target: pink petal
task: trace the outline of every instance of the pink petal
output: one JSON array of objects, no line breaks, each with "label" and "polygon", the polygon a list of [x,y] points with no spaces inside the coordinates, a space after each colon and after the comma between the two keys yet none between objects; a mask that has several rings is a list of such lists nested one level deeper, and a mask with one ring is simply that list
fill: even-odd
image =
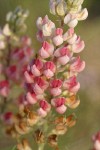
[{"label": "pink petal", "polygon": [[84,49],[85,45],[84,41],[80,41],[79,43],[72,45],[72,50],[74,53],[78,53],[82,51]]},{"label": "pink petal", "polygon": [[48,79],[54,76],[54,73],[49,69],[45,70],[44,71],[43,73]]},{"label": "pink petal", "polygon": [[48,113],[41,108],[40,107],[37,111],[39,116],[44,117],[46,117],[47,114]]},{"label": "pink petal", "polygon": [[62,65],[64,65],[68,63],[70,59],[67,55],[63,56],[58,58],[58,62]]},{"label": "pink petal", "polygon": [[56,111],[60,114],[64,114],[66,112],[67,108],[65,105],[61,105],[61,106],[56,108]]},{"label": "pink petal", "polygon": [[53,96],[57,96],[61,94],[62,90],[58,88],[52,88],[50,91]]},{"label": "pink petal", "polygon": [[55,58],[56,57],[60,57],[61,56],[60,52],[60,48],[58,48],[54,53]]},{"label": "pink petal", "polygon": [[29,92],[26,94],[26,98],[29,104],[33,104],[37,103],[36,97],[34,96]]},{"label": "pink petal", "polygon": [[37,84],[36,83],[33,87],[35,94],[41,94],[39,95],[43,94],[44,90],[40,88],[41,87]]},{"label": "pink petal", "polygon": [[60,28],[57,28],[56,31],[56,35],[58,35],[62,36],[63,32],[64,31]]},{"label": "pink petal", "polygon": [[50,57],[49,53],[45,50],[43,49],[45,48],[41,48],[39,51],[40,56],[45,59],[46,58]]},{"label": "pink petal", "polygon": [[53,43],[57,46],[61,45],[63,42],[63,37],[59,35],[53,38]]},{"label": "pink petal", "polygon": [[31,67],[31,71],[34,76],[40,76],[41,74],[39,70],[37,69],[36,65],[34,65]]},{"label": "pink petal", "polygon": [[24,74],[26,82],[29,83],[33,83],[34,82],[33,79],[32,75],[30,75],[26,70]]},{"label": "pink petal", "polygon": [[74,44],[75,43],[77,39],[77,35],[76,34],[72,34],[74,35],[66,41],[70,44]]},{"label": "pink petal", "polygon": [[74,59],[74,61],[70,66],[70,70],[74,72],[80,72],[84,70],[85,66],[85,61],[81,61],[79,56],[78,58]]},{"label": "pink petal", "polygon": [[69,92],[76,93],[77,93],[80,88],[80,84],[79,81],[76,85],[69,89],[71,91]]}]

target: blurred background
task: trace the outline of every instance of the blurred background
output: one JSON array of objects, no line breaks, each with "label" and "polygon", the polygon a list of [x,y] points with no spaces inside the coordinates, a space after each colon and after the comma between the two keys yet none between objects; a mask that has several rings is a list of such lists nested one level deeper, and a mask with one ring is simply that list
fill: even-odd
[{"label": "blurred background", "polygon": [[[65,149],[63,150],[90,150],[92,146],[91,137],[94,133],[100,130],[100,0],[85,0],[84,5],[84,7],[87,7],[89,12],[89,16],[87,20],[80,23],[76,29],[77,34],[79,34],[85,42],[86,43],[86,47],[84,51],[82,52],[81,56],[86,62],[86,67],[85,71],[80,74],[82,75],[79,75],[79,79],[81,83],[81,89],[79,94],[80,96],[81,102],[80,106],[76,111],[77,119],[78,117],[77,125],[67,132],[66,137],[61,138],[60,149],[62,150],[65,144]],[[47,13],[49,15],[51,19],[55,20],[55,17],[50,14],[49,11],[49,0],[0,0],[0,23],[1,29],[5,23],[5,19],[7,12],[14,10],[17,6],[21,6],[29,10],[30,14],[27,20],[28,29],[27,32],[31,37],[33,42],[33,46],[35,50],[37,50],[39,46],[37,41],[35,37],[37,29],[36,28],[36,20],[38,16],[43,16]],[[14,141],[12,143],[12,139],[4,137],[0,131],[0,150],[12,150],[13,145]]]}]

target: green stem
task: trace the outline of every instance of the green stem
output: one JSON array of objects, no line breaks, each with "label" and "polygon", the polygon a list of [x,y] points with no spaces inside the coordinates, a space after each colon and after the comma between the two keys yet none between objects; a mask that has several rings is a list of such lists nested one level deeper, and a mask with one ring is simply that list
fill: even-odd
[{"label": "green stem", "polygon": [[43,143],[44,144],[39,144],[38,149],[39,150],[44,150],[44,148],[45,144]]}]

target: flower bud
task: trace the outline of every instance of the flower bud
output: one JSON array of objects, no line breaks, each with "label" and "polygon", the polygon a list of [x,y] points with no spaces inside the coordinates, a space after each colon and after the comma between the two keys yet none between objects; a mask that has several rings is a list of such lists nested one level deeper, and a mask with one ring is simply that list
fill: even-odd
[{"label": "flower bud", "polygon": [[66,4],[64,1],[65,0],[59,0],[61,1],[57,4],[56,9],[57,15],[62,16],[64,16],[66,13],[66,7],[67,9]]},{"label": "flower bud", "polygon": [[67,11],[66,6],[66,2],[63,0],[50,0],[50,12],[54,15],[56,15],[57,13],[57,15],[62,17],[63,16],[66,14],[66,9]]},{"label": "flower bud", "polygon": [[48,79],[54,76],[54,74],[56,70],[55,64],[51,61],[49,61],[44,64],[44,69],[43,73]]}]

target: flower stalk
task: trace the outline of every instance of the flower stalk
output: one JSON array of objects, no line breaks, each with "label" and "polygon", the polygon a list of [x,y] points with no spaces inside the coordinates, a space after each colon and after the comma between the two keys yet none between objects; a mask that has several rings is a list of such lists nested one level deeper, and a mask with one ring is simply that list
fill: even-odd
[{"label": "flower stalk", "polygon": [[[67,2],[64,0],[50,0],[50,12],[60,18],[60,27],[56,27],[55,23],[51,21],[47,15],[44,18],[40,17],[37,19],[36,24],[38,29],[37,36],[38,41],[42,44],[36,55],[31,61],[26,68],[24,72],[25,80],[25,90],[26,88],[25,96],[22,96],[21,101],[21,105],[19,105],[19,113],[15,115],[9,114],[10,125],[6,132],[17,139],[22,135],[24,135],[28,133],[33,132],[35,139],[35,141],[38,145],[38,150],[43,150],[46,143],[54,149],[57,150],[59,149],[58,144],[58,137],[62,135],[66,134],[67,130],[72,127],[76,124],[76,118],[74,114],[68,115],[68,111],[75,109],[79,106],[80,100],[78,96],[78,92],[80,88],[80,84],[77,80],[78,74],[84,70],[85,66],[85,61],[81,60],[79,53],[83,51],[85,44],[83,40],[76,34],[74,28],[77,26],[78,22],[86,19],[88,15],[87,8],[83,9],[82,6],[83,1],[81,0],[77,1],[69,0]],[[23,139],[17,146],[17,150],[32,150],[27,140]],[[64,26],[67,26],[68,30],[64,32]],[[16,50],[13,54],[14,58],[16,55]],[[18,58],[20,59],[21,53]]]}]

